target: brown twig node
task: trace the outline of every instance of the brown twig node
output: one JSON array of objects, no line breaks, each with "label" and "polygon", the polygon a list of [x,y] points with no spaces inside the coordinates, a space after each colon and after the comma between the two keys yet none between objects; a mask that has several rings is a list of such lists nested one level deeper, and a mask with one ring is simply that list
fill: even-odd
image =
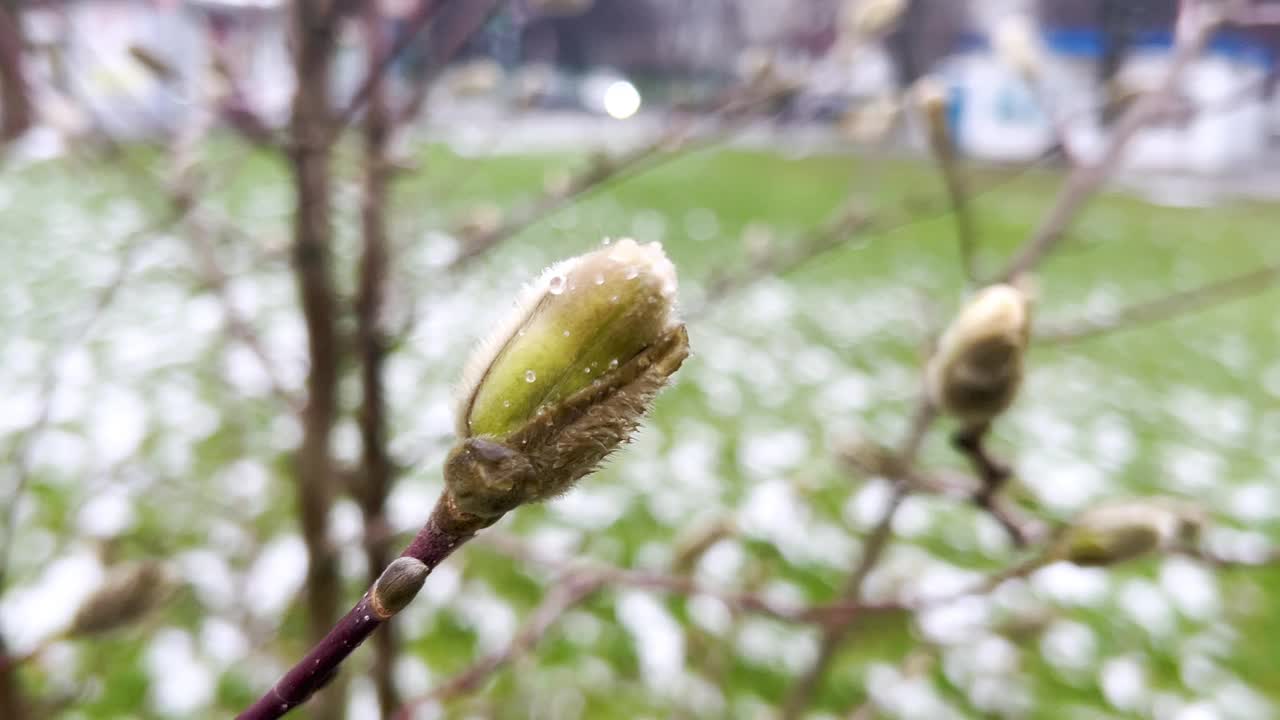
[{"label": "brown twig node", "polygon": [[427,523],[397,561],[393,562],[375,584],[315,647],[254,704],[238,716],[238,720],[269,720],[280,717],[304,702],[336,676],[341,663],[384,622],[405,606],[419,591],[428,574],[455,550],[470,539],[490,522],[459,511],[448,494],[441,498]]}]

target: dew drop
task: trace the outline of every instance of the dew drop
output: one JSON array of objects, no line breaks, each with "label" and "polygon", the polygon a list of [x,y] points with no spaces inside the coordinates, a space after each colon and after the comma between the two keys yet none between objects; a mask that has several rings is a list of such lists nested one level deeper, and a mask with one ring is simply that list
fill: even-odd
[{"label": "dew drop", "polygon": [[363,618],[364,621],[367,622],[370,620],[370,615],[365,614]]},{"label": "dew drop", "polygon": [[504,408],[508,408],[512,405],[511,404],[509,400],[504,400],[502,404]]},{"label": "dew drop", "polygon": [[571,334],[570,330],[564,330],[563,332],[563,336],[568,338]]},{"label": "dew drop", "polygon": [[525,379],[527,383],[532,383],[536,381],[536,373],[531,369],[525,371]]},{"label": "dew drop", "polygon": [[637,278],[639,274],[639,269],[635,266],[629,266],[626,271],[625,278],[629,280]]},{"label": "dew drop", "polygon": [[591,368],[589,367],[585,367],[584,369],[584,373],[589,374],[591,373]]},{"label": "dew drop", "polygon": [[619,362],[617,358],[615,358],[610,361],[609,366],[610,369],[615,369],[619,366]]},{"label": "dew drop", "polygon": [[605,237],[602,242],[603,245],[607,246],[611,244],[612,240],[611,238],[607,237]]},{"label": "dew drop", "polygon": [[610,299],[611,304],[612,303],[617,303],[620,299],[618,295],[612,295]]},{"label": "dew drop", "polygon": [[594,279],[595,284],[598,286],[602,285],[606,282],[603,274],[597,274]]},{"label": "dew drop", "polygon": [[559,295],[564,292],[565,286],[565,277],[561,275],[556,275],[550,279],[548,288],[549,292],[554,295]]}]

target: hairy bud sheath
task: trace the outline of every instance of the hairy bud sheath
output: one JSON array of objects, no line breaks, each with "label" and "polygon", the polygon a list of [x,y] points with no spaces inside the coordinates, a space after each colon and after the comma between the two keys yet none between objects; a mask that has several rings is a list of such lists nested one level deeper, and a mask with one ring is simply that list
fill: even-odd
[{"label": "hairy bud sheath", "polygon": [[939,409],[957,418],[967,426],[976,426],[989,422],[1010,406],[1015,398],[1023,377],[1023,358],[1029,340],[1030,324],[1030,304],[1026,294],[1012,285],[998,284],[980,290],[960,312],[942,336],[928,368],[927,381],[931,399]]},{"label": "hairy bud sheath", "polygon": [[466,371],[458,408],[457,429],[460,440],[445,464],[446,484],[455,506],[463,512],[493,521],[518,505],[557,496],[593,469],[618,446],[628,440],[656,394],[688,355],[687,336],[675,313],[676,271],[657,244],[642,246],[628,239],[552,266],[523,293],[511,318],[475,353]]},{"label": "hairy bud sheath", "polygon": [[163,603],[170,595],[173,589],[173,581],[160,563],[149,561],[121,566],[112,570],[107,576],[102,585],[83,602],[66,631],[67,637],[81,637],[109,632],[136,622]]},{"label": "hairy bud sheath", "polygon": [[1064,532],[1054,551],[1057,557],[1079,565],[1103,566],[1131,560],[1157,550],[1166,550],[1193,543],[1204,523],[1204,517],[1198,510],[1181,501],[1165,498],[1155,498],[1146,500],[1117,502],[1089,509],[1081,513]]}]

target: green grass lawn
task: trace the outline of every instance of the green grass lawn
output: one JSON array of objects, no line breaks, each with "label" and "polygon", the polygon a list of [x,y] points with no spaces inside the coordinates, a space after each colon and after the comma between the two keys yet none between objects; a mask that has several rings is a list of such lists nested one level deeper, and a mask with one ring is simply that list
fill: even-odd
[{"label": "green grass lawn", "polygon": [[[395,188],[396,318],[417,301],[419,325],[393,362],[394,450],[414,462],[394,497],[405,528],[439,489],[439,461],[448,444],[448,395],[467,349],[522,283],[547,262],[620,236],[662,241],[681,272],[683,295],[698,307],[702,282],[744,268],[762,236],[782,248],[828,216],[853,188],[896,228],[858,237],[786,274],[744,287],[692,320],[692,356],[637,443],[565,499],[516,513],[500,526],[540,547],[628,566],[666,568],[674,541],[711,518],[732,517],[740,533],[714,547],[696,570],[706,582],[754,589],[801,603],[834,600],[883,484],[849,476],[832,459],[832,441],[853,429],[895,443],[917,390],[921,341],[953,311],[965,288],[939,179],[917,162],[844,156],[785,157],[746,151],[701,152],[619,182],[527,229],[457,278],[432,267],[447,249],[438,233],[481,205],[525,203],[550,177],[586,161],[561,155],[467,159],[433,147]],[[191,259],[178,233],[149,233],[131,258],[131,273],[67,371],[79,388],[51,429],[89,447],[81,464],[41,462],[21,529],[16,584],[37,582],[43,566],[70,551],[114,558],[160,554],[193,574],[193,553],[212,554],[237,578],[295,535],[287,451],[294,434],[217,328],[198,321],[212,311],[194,299]],[[1023,505],[1050,521],[1109,496],[1162,493],[1195,497],[1221,525],[1209,538],[1228,551],[1263,536],[1279,542],[1280,327],[1275,290],[1176,321],[1033,352],[1025,395],[996,429],[998,452],[1015,462]],[[1047,617],[1044,632],[1009,640],[962,617],[863,620],[823,687],[819,707],[839,718],[864,698],[868,676],[888,698],[901,697],[893,671],[923,632],[952,643],[923,675],[935,699],[966,717],[1012,708],[1034,718],[1163,716],[1179,702],[1265,695],[1280,704],[1280,572],[1268,569],[1201,573],[1187,560],[1154,559],[1066,581],[1097,590],[1074,602],[1050,579],[1002,594],[978,618],[999,626],[1033,605]],[[531,718],[764,717],[814,650],[814,631],[729,612],[709,601],[649,596],[623,589],[596,596],[551,631],[536,656],[498,674],[485,691],[451,706],[451,717]],[[11,397],[27,394],[57,339],[75,335],[124,255],[124,237],[164,209],[145,173],[156,159],[139,151],[125,164],[52,163],[9,173],[0,184],[6,350],[37,359],[0,368],[0,385]],[[1197,210],[1157,208],[1126,195],[1107,195],[1092,204],[1039,275],[1038,319],[1067,320],[1243,271],[1280,257],[1274,238],[1280,208],[1249,203]],[[301,611],[283,599],[228,661],[208,639],[212,620],[237,625],[244,600],[195,586],[148,627],[77,645],[66,668],[27,673],[34,687],[89,686],[84,717],[152,716],[146,700],[158,633],[187,638],[212,679],[210,703],[189,712],[212,717],[246,703],[282,660],[301,653]],[[495,647],[539,601],[549,577],[478,543],[449,562],[403,619],[410,689],[423,690]],[[282,252],[288,236],[288,180],[278,160],[216,145],[210,205],[234,219],[238,232],[217,239],[246,311],[297,380],[300,336]],[[918,577],[944,583],[1006,565],[1016,557],[985,517],[952,502],[925,497],[911,502],[899,541],[868,589],[884,595]],[[990,273],[1029,235],[1054,199],[1061,177],[1052,170],[973,169],[980,265]],[[336,192],[343,288],[352,288],[358,205],[354,148],[343,148]],[[134,515],[124,527],[92,542],[56,540],[77,532],[79,513],[110,487],[124,487]],[[113,458],[100,426],[103,396],[135,398],[146,418],[132,452]],[[1139,690],[1104,689],[1102,669],[1140,666]],[[929,465],[960,467],[940,431],[925,446]],[[363,571],[349,560],[350,600],[361,592]],[[246,463],[265,471],[261,488],[240,479]],[[350,446],[349,422],[336,433],[340,453]],[[343,387],[345,404],[358,400],[356,387]]]}]

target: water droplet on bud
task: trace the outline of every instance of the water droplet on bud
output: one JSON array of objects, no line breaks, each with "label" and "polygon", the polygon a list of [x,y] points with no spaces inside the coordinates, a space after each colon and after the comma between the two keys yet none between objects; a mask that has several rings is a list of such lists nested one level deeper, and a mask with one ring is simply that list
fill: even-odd
[{"label": "water droplet on bud", "polygon": [[536,373],[531,369],[525,371],[525,378],[526,382],[531,383],[536,382]]}]

